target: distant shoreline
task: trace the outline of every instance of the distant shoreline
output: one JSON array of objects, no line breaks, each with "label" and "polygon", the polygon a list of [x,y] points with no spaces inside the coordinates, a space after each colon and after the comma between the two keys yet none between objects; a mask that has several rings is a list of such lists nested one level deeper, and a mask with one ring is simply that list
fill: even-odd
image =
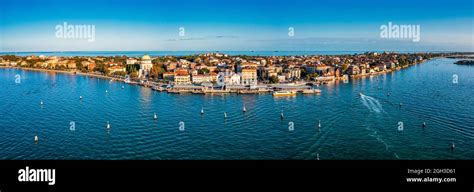
[{"label": "distant shoreline", "polygon": [[[249,56],[301,56],[306,55],[310,56],[319,55],[343,55],[362,54],[368,52],[381,53],[386,52],[382,50],[376,51],[359,50],[341,51],[287,51],[281,50],[259,51],[233,51],[225,50],[221,51],[217,50],[215,51],[209,50],[205,51],[201,51],[196,51],[54,51],[10,52],[0,52],[0,56],[3,55],[15,55],[19,56],[44,55],[49,56],[72,57],[84,57],[99,56],[104,57],[123,56],[123,55],[131,57],[141,56],[145,54],[152,56],[183,56],[200,54],[204,54],[212,52],[234,56],[242,55]],[[425,53],[458,53],[462,55],[466,54],[470,54],[474,55],[474,52],[445,51],[395,51],[398,53],[408,54]]]}]

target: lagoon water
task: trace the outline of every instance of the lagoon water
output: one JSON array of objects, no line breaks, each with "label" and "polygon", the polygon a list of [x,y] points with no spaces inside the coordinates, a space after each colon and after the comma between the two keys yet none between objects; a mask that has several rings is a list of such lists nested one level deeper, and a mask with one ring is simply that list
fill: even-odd
[{"label": "lagoon water", "polygon": [[[314,160],[318,154],[321,159],[474,159],[474,67],[454,65],[452,59],[436,59],[394,73],[350,81],[346,83],[334,83],[320,87],[322,95],[303,95],[276,98],[269,94],[251,95],[180,95],[155,92],[150,89],[132,85],[84,76],[48,72],[38,72],[15,69],[0,69],[0,159],[297,159]],[[184,131],[179,130],[180,122],[184,122]],[[283,110],[285,118],[280,120],[280,111]],[[320,119],[322,128],[318,132],[317,125]],[[290,121],[294,126],[294,131],[289,131]],[[456,144],[456,150],[451,150],[451,142]],[[20,75],[20,83],[15,82],[16,75]],[[39,142],[35,144],[34,135],[39,136]],[[453,75],[457,75],[457,83],[453,83]],[[158,117],[156,121],[152,118],[155,111]],[[105,129],[108,120],[112,128]],[[244,104],[248,112],[241,112]],[[76,131],[69,130],[73,123]],[[228,118],[224,119],[224,112],[228,113]],[[199,115],[202,107],[205,114]],[[422,129],[423,121],[428,125]]]}]

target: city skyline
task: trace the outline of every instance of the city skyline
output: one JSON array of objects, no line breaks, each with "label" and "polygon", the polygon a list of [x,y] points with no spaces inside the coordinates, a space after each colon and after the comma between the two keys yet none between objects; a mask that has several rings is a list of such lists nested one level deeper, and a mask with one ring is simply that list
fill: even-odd
[{"label": "city skyline", "polygon": [[[198,4],[183,2],[142,0],[130,2],[114,1],[87,1],[63,3],[55,0],[37,1],[16,1],[8,0],[3,3],[0,24],[1,52],[54,51],[226,51],[336,51],[355,50],[378,51],[474,51],[473,22],[472,1],[462,0],[448,3],[440,1],[435,1],[425,5],[423,1],[371,2],[331,1],[322,2],[302,1],[293,2],[283,1],[244,1],[222,2],[206,0]],[[380,37],[380,27],[389,23],[404,25],[419,25],[421,40],[413,43],[410,39],[385,39]],[[73,25],[93,25],[95,29],[94,42],[83,39],[63,39],[56,36],[56,26],[66,23]],[[290,36],[290,27],[294,35]]]}]

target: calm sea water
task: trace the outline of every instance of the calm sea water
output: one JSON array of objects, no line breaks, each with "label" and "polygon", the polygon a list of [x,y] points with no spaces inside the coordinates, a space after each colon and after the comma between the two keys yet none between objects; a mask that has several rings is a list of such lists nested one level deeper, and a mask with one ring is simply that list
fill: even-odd
[{"label": "calm sea water", "polygon": [[[268,94],[256,95],[178,95],[155,92],[147,88],[77,75],[27,71],[15,69],[0,69],[0,159],[304,159],[313,160],[319,155],[319,159],[474,159],[474,67],[453,65],[454,59],[436,59],[408,69],[382,76],[351,81],[347,84],[335,83],[320,87],[324,92],[320,95],[304,95],[276,98]],[[453,83],[453,75],[458,75],[458,84]],[[21,82],[15,83],[15,75],[20,75]],[[289,122],[294,124],[294,131],[289,131]],[[318,120],[321,120],[321,132],[317,130]],[[451,151],[451,142],[456,143],[456,149]],[[283,110],[285,118],[280,120],[280,110]],[[75,131],[70,130],[71,122],[75,123]],[[179,130],[180,122],[184,123],[184,131]],[[35,144],[34,135],[39,135],[39,142]],[[403,131],[399,131],[399,122],[403,123]],[[105,129],[108,120],[111,126],[110,130]],[[155,111],[159,120],[152,120]],[[244,104],[248,112],[241,112]],[[228,119],[224,119],[224,112],[228,112]],[[206,112],[200,116],[201,107]],[[427,125],[426,129],[421,126],[424,121]]]}]

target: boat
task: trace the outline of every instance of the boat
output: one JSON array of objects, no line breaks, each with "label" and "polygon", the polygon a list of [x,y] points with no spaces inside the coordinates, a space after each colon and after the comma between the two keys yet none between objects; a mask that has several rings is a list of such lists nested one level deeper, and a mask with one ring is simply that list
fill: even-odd
[{"label": "boat", "polygon": [[296,91],[275,91],[274,93],[273,91],[273,96],[292,96],[296,95]]},{"label": "boat", "polygon": [[305,89],[301,92],[304,94],[317,94],[321,93],[321,90],[319,89]]}]

